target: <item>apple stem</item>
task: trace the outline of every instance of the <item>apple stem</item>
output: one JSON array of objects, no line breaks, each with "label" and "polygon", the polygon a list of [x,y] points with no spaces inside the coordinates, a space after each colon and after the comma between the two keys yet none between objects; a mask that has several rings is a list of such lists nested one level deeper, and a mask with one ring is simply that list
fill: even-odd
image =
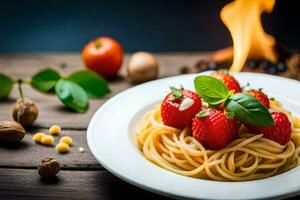
[{"label": "apple stem", "polygon": [[99,49],[101,47],[101,43],[98,41],[96,41],[95,44],[96,49]]}]

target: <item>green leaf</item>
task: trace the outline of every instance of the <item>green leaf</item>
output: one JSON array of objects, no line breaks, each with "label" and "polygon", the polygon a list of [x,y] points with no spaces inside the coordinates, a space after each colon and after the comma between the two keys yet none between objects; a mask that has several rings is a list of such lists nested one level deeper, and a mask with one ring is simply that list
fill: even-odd
[{"label": "green leaf", "polygon": [[14,82],[11,78],[6,75],[2,74],[0,74],[0,99],[3,99],[8,97],[12,89]]},{"label": "green leaf", "polygon": [[228,111],[233,112],[238,119],[244,123],[252,125],[261,126],[269,126],[274,125],[274,122],[272,117],[268,109],[255,98],[249,95],[241,93],[237,93],[232,96],[225,102],[225,106]]},{"label": "green leaf", "polygon": [[68,77],[68,80],[70,80],[76,83],[82,87],[88,96],[89,97],[93,98],[97,98],[105,96],[106,94],[110,92],[108,85],[104,79],[95,73],[90,71],[84,70],[83,71],[79,71],[72,74]]},{"label": "green leaf", "polygon": [[181,90],[182,90],[182,86],[180,89],[175,88],[177,87],[170,86],[170,89],[173,94],[173,95],[175,99],[179,99],[183,96]]},{"label": "green leaf", "polygon": [[88,108],[88,99],[87,95],[83,89],[77,84],[73,82],[68,80],[60,79],[57,83],[55,87],[56,96],[57,95],[64,105],[72,109],[77,112],[85,112]]},{"label": "green leaf", "polygon": [[204,76],[202,75],[195,78],[194,83],[195,88],[199,96],[206,102],[211,105],[217,105],[225,101],[232,93],[228,91],[227,87],[219,80],[210,76]]},{"label": "green leaf", "polygon": [[58,72],[52,69],[48,68],[37,73],[32,77],[31,83],[32,87],[38,90],[43,92],[47,92],[53,89],[60,78],[60,76]]},{"label": "green leaf", "polygon": [[229,119],[233,119],[235,115],[235,113],[231,111],[227,112],[225,112],[226,117]]},{"label": "green leaf", "polygon": [[199,112],[196,116],[196,117],[201,119],[209,115],[209,109],[205,109],[205,110]]}]

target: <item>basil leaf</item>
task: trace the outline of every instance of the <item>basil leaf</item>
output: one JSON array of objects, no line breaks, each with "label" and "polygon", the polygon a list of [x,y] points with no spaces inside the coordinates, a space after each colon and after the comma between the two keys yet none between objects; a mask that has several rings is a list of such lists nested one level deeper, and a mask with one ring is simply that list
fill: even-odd
[{"label": "basil leaf", "polygon": [[8,97],[12,89],[14,82],[11,78],[6,75],[2,74],[0,74],[0,99],[3,99]]},{"label": "basil leaf", "polygon": [[52,69],[48,68],[39,72],[32,77],[31,83],[32,87],[33,87],[38,90],[43,92],[47,92],[53,89],[60,78],[60,76],[58,72]]},{"label": "basil leaf", "polygon": [[212,106],[215,106],[220,104],[226,101],[227,98],[213,98],[205,96],[201,96],[202,99],[207,103]]},{"label": "basil leaf", "polygon": [[244,123],[252,125],[261,126],[269,126],[274,125],[274,122],[272,117],[268,109],[255,98],[249,95],[241,93],[237,93],[232,96],[225,102],[225,106],[228,111],[233,112],[238,119]]},{"label": "basil leaf", "polygon": [[56,96],[57,95],[64,105],[72,109],[77,112],[85,112],[88,108],[88,99],[87,95],[83,89],[77,84],[68,80],[60,79],[57,83],[55,87]]},{"label": "basil leaf", "polygon": [[204,96],[216,99],[226,99],[228,96],[229,91],[228,90],[226,86],[219,80],[210,76],[206,76],[203,75],[196,77],[194,81],[194,85],[197,92],[201,97]]},{"label": "basil leaf", "polygon": [[68,80],[72,80],[71,81],[76,83],[82,87],[88,96],[89,97],[94,98],[98,98],[103,96],[110,92],[108,85],[104,79],[95,73],[91,71],[83,70],[84,71],[79,71],[72,74],[68,77]]}]

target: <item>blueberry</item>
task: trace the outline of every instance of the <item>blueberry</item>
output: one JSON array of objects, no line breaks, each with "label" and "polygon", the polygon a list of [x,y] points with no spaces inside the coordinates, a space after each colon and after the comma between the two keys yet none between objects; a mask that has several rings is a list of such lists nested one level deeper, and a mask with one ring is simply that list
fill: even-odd
[{"label": "blueberry", "polygon": [[269,70],[267,70],[269,74],[273,74],[273,75],[277,73],[277,70],[276,65],[272,65],[267,69]]},{"label": "blueberry", "polygon": [[180,70],[181,75],[182,74],[186,74],[191,73],[191,71],[189,67],[187,66],[182,66]]},{"label": "blueberry", "polygon": [[215,62],[212,62],[208,63],[208,69],[211,70],[215,70],[217,68],[217,64]]},{"label": "blueberry", "polygon": [[248,62],[247,60],[246,66],[248,66],[250,68],[254,69],[258,67],[257,62],[253,60],[249,60]]},{"label": "blueberry", "polygon": [[259,67],[266,71],[272,66],[272,63],[266,60],[262,60],[259,64]]},{"label": "blueberry", "polygon": [[203,68],[203,66],[207,66],[207,64],[208,64],[206,60],[199,60],[195,65],[196,68]]},{"label": "blueberry", "polygon": [[277,65],[277,69],[279,72],[283,72],[287,70],[287,69],[286,65],[282,62],[279,62]]}]

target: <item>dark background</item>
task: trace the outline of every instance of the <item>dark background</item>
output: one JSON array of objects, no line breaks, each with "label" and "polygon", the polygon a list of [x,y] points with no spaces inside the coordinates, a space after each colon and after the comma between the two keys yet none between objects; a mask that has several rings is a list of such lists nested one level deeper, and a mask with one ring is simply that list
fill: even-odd
[{"label": "dark background", "polygon": [[[219,19],[219,10],[230,0],[199,0],[195,1],[187,0],[160,0],[120,1],[99,0],[95,1],[63,0],[25,0],[21,1],[15,0],[0,1],[0,52],[48,51],[80,51],[85,43],[94,37],[105,35],[113,37],[119,41],[127,51],[136,51],[140,50],[155,51],[205,51],[217,49],[231,44],[229,33]],[[277,0],[273,13],[263,15],[263,23],[266,31],[276,37],[278,41],[290,47],[300,49],[300,10],[297,1],[285,0]]]}]

